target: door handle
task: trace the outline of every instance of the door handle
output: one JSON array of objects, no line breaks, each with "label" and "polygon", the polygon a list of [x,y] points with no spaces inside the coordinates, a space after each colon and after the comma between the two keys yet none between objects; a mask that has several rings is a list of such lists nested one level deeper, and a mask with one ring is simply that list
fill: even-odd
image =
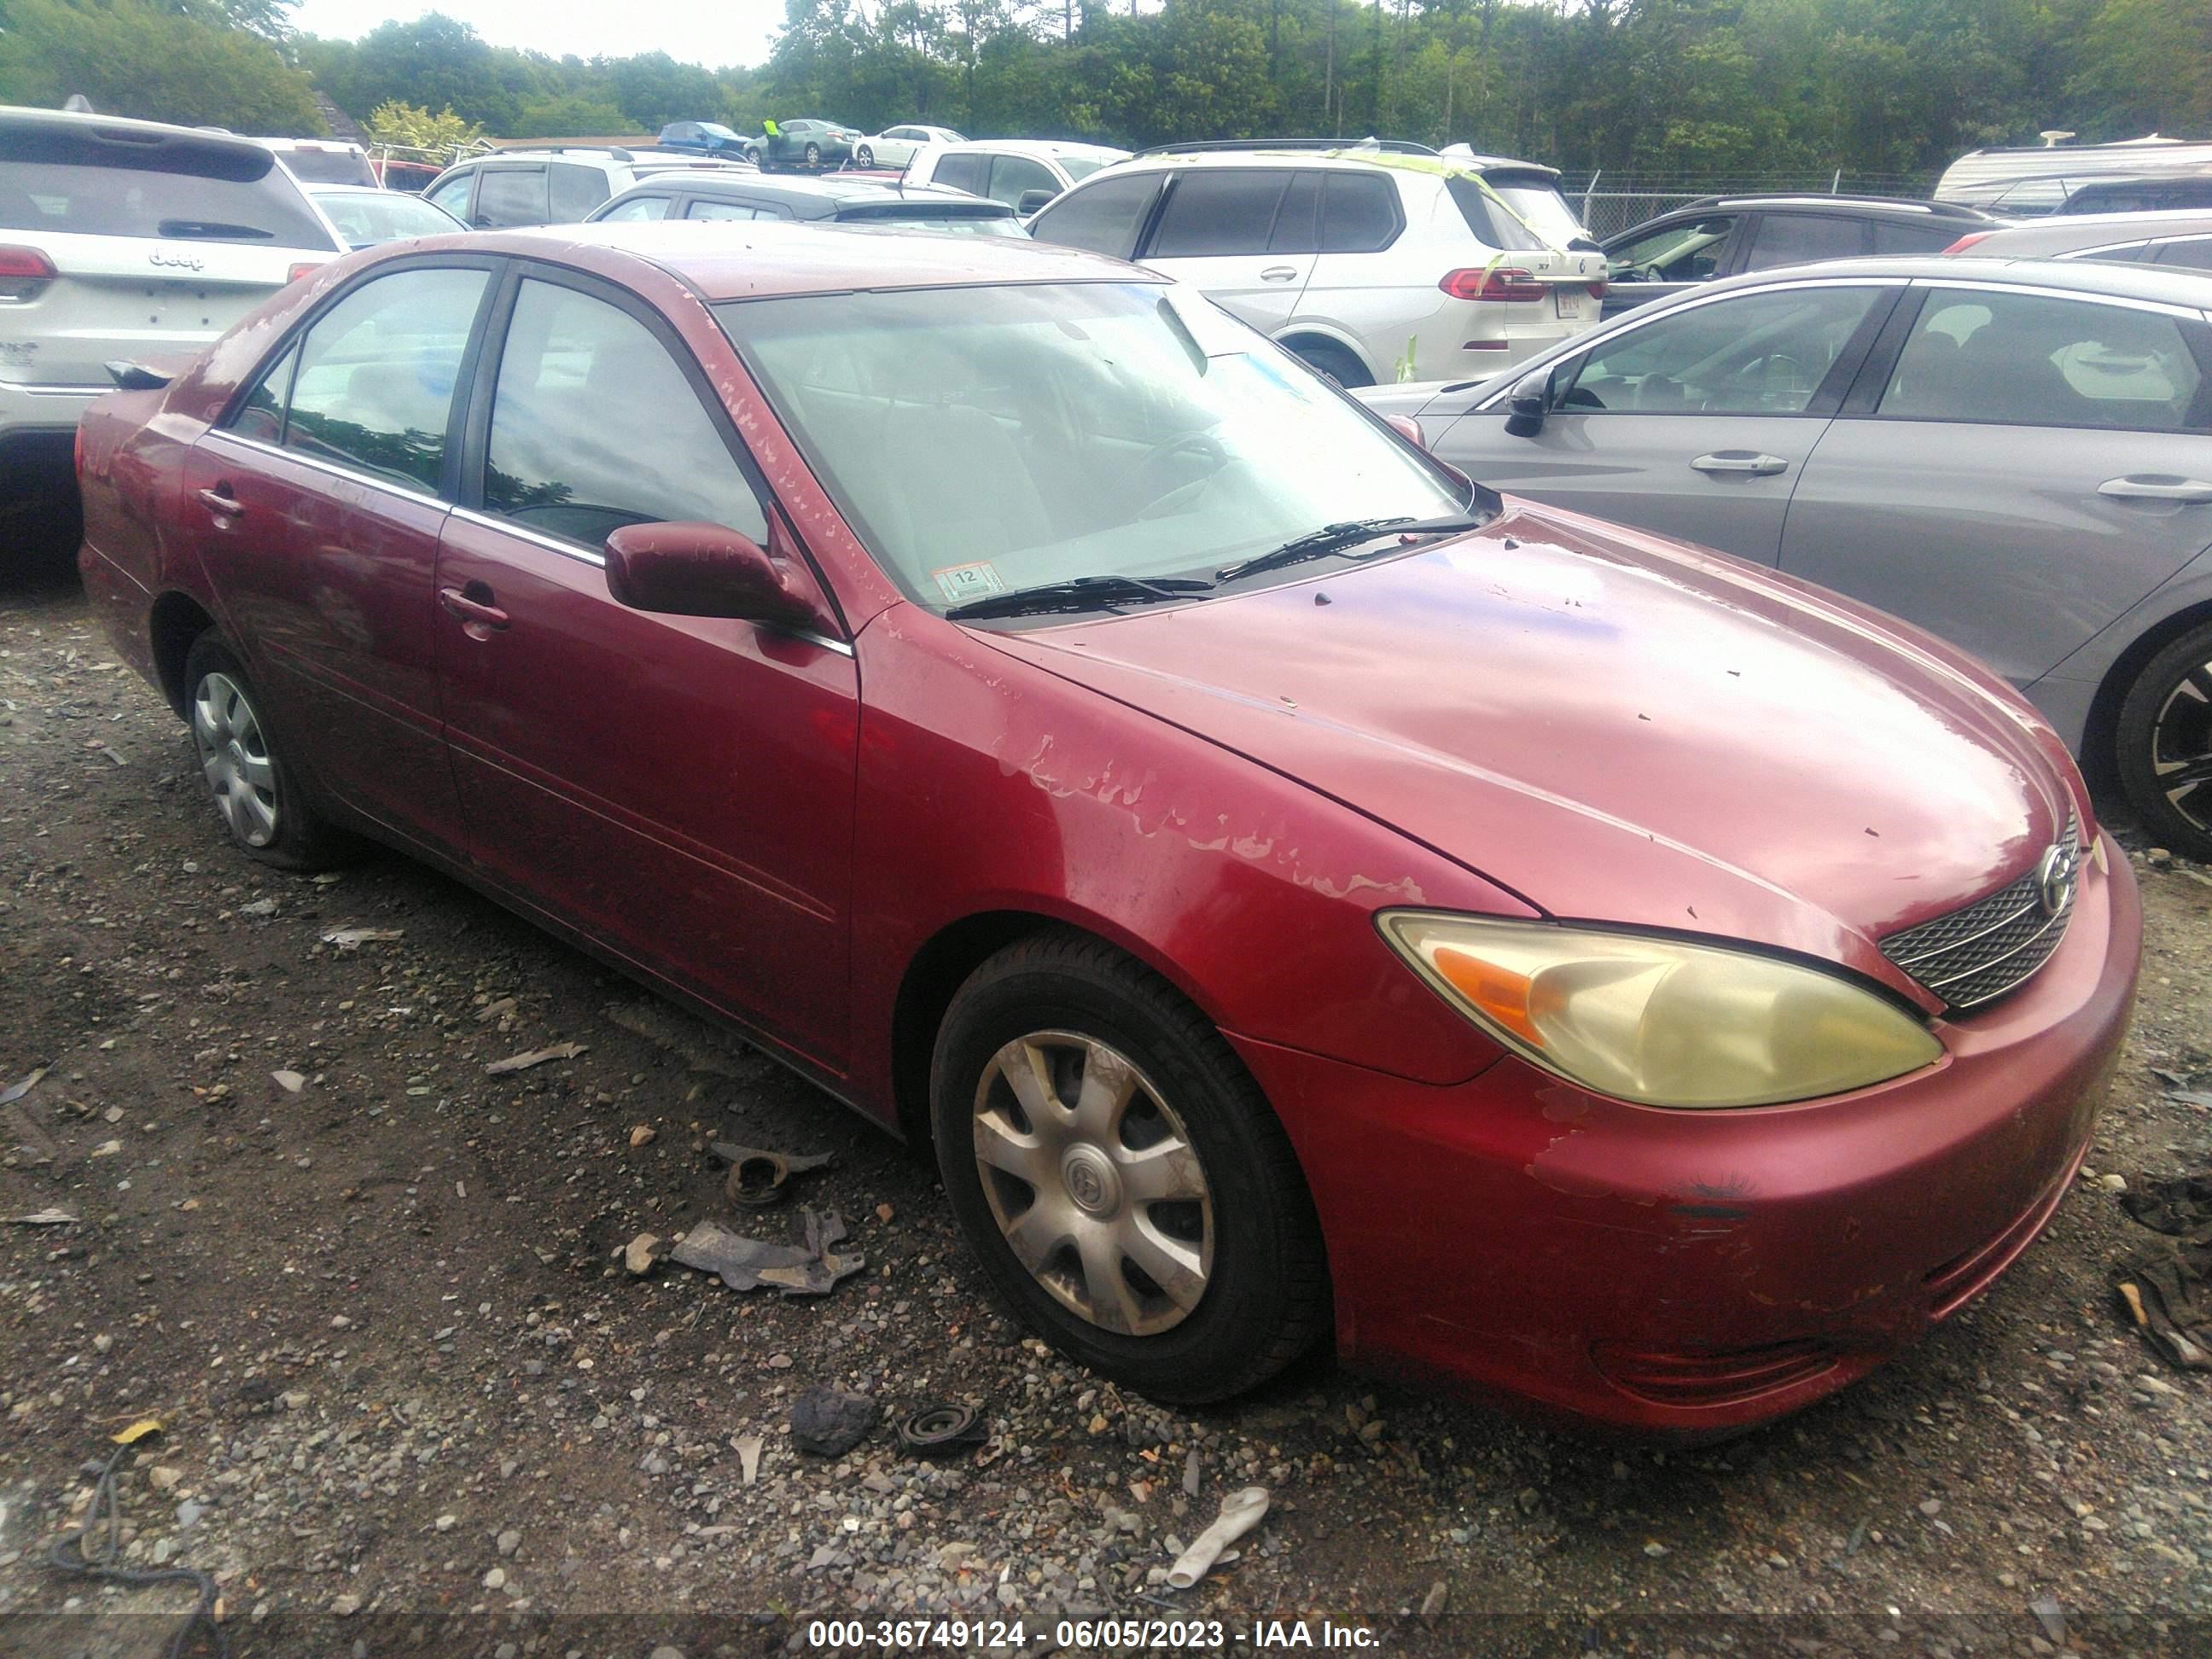
[{"label": "door handle", "polygon": [[2110,479],[2099,485],[2099,495],[2113,499],[2172,501],[2181,503],[2212,503],[2212,482],[2164,475],[2126,476]]},{"label": "door handle", "polygon": [[1277,266],[1262,270],[1259,274],[1261,280],[1273,283],[1292,281],[1297,274],[1296,267]]},{"label": "door handle", "polygon": [[230,495],[231,484],[225,479],[211,488],[204,488],[196,492],[198,500],[218,516],[234,518],[241,515],[245,510],[242,503]]},{"label": "door handle", "polygon": [[461,620],[472,629],[502,630],[510,626],[510,618],[505,611],[492,605],[476,600],[459,588],[445,587],[439,591],[440,604],[449,614]]},{"label": "door handle", "polygon": [[1790,463],[1784,458],[1770,454],[1740,451],[1713,452],[1696,458],[1688,464],[1692,469],[1709,474],[1770,476],[1785,472]]}]

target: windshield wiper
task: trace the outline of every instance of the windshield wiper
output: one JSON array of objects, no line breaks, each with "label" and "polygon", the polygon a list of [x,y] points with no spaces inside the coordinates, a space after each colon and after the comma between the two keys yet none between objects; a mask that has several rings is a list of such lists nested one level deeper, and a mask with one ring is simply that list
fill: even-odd
[{"label": "windshield wiper", "polygon": [[156,226],[157,235],[165,239],[239,240],[272,240],[274,234],[269,230],[252,226],[219,222],[207,222],[173,218],[160,221]]},{"label": "windshield wiper", "polygon": [[1114,609],[1114,602],[1146,602],[1177,599],[1191,593],[1211,591],[1216,584],[1199,578],[1164,577],[1146,580],[1126,575],[1087,575],[1057,582],[1046,583],[981,598],[950,607],[943,614],[951,620],[1012,616],[1059,610]]},{"label": "windshield wiper", "polygon": [[1412,537],[1454,533],[1480,528],[1491,521],[1489,514],[1481,516],[1457,515],[1418,520],[1407,514],[1334,523],[1290,540],[1268,551],[1224,568],[1216,573],[1217,580],[1225,582],[1246,575],[1274,569],[1357,545],[1389,533]]}]

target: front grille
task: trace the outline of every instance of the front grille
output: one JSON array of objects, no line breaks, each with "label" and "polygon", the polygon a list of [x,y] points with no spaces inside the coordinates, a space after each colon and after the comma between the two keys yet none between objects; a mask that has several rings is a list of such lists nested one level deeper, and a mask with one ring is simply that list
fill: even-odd
[{"label": "front grille", "polygon": [[[2063,939],[2074,902],[2073,882],[2068,881],[2063,901],[2055,913],[2045,908],[2043,860],[2036,866],[1998,890],[1961,908],[1882,939],[1881,947],[1887,959],[1955,1010],[1969,1010],[1996,1000],[2027,980],[2051,956]],[[2069,811],[2067,829],[2053,848],[2069,872],[2078,872],[2080,860],[2079,816]]]}]

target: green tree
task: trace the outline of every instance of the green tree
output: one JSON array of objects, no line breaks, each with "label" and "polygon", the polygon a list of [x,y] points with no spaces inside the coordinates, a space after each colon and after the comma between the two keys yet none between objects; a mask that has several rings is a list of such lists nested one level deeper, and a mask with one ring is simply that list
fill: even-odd
[{"label": "green tree", "polygon": [[305,75],[287,63],[270,43],[244,29],[165,9],[141,0],[7,0],[4,32],[0,33],[0,102],[57,106],[79,93],[103,112],[271,136],[313,136],[326,131]]},{"label": "green tree", "polygon": [[623,136],[637,133],[637,126],[619,106],[580,95],[572,94],[526,105],[511,125],[508,136],[521,137],[557,137]]},{"label": "green tree", "polygon": [[2081,40],[2076,66],[2066,87],[2075,128],[2088,138],[2122,139],[2158,131],[2167,135],[2212,133],[2212,0],[2107,0],[2089,20]]},{"label": "green tree", "polygon": [[483,136],[482,125],[465,120],[448,106],[435,114],[423,107],[392,100],[378,106],[360,123],[368,137],[375,142],[440,152],[453,150],[470,146]]}]

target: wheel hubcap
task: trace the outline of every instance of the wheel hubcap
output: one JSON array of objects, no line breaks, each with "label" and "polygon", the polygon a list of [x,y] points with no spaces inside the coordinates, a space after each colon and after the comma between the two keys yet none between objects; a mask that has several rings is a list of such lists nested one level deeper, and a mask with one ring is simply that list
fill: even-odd
[{"label": "wheel hubcap", "polygon": [[280,819],[276,773],[258,715],[239,684],[225,674],[213,673],[203,677],[194,693],[191,726],[204,777],[218,809],[233,835],[247,847],[265,848],[275,839]]},{"label": "wheel hubcap", "polygon": [[1093,1038],[1063,1031],[1042,1031],[1007,1043],[993,1056],[980,1081],[975,1104],[975,1156],[993,1217],[1021,1265],[1061,1304],[1096,1327],[1121,1334],[1149,1336],[1175,1327],[1196,1309],[1209,1281],[1213,1248],[1211,1196],[1204,1170],[1182,1121],[1137,1067],[1112,1048]]},{"label": "wheel hubcap", "polygon": [[2158,786],[2178,812],[2199,828],[2212,828],[2212,663],[2197,666],[2179,681],[2161,708],[2152,732],[2150,759]]}]

